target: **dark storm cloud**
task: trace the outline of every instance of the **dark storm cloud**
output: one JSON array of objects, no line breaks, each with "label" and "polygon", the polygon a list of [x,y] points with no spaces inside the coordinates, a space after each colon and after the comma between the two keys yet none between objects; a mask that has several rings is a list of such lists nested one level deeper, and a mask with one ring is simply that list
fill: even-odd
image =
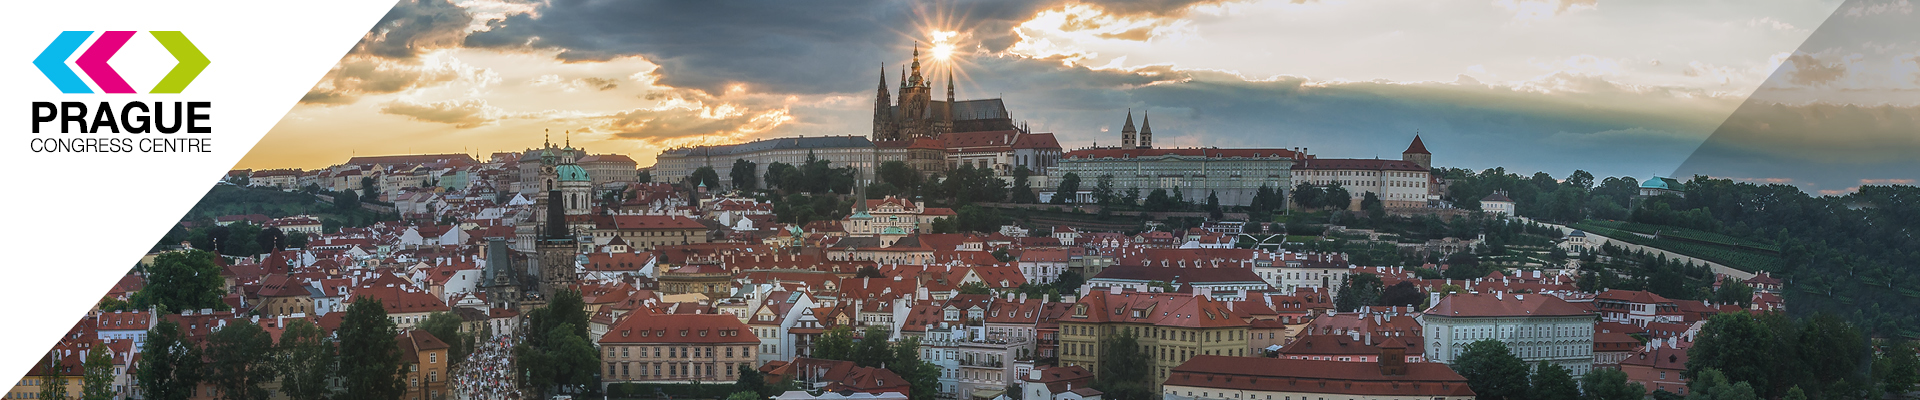
[{"label": "dark storm cloud", "polygon": [[[941,27],[969,33],[972,41],[993,52],[1013,44],[1012,28],[1040,10],[1058,5],[1059,1],[986,0],[931,4],[899,0],[857,0],[829,2],[552,1],[531,14],[519,14],[488,22],[489,29],[466,36],[466,47],[560,50],[558,57],[567,61],[597,61],[636,54],[662,66],[659,84],[719,93],[732,83],[745,83],[758,92],[805,94],[862,92],[873,85],[873,75],[883,61],[895,70],[909,57],[911,42],[923,34],[919,29]],[[1115,13],[1165,15],[1179,12],[1196,1],[1159,0],[1100,3],[1096,5]]]},{"label": "dark storm cloud", "polygon": [[462,43],[472,19],[466,11],[447,0],[402,0],[379,21],[353,50],[354,54],[365,54],[384,58],[405,60],[414,58],[424,51],[429,49],[456,47]]},{"label": "dark storm cloud", "polygon": [[457,77],[449,71],[421,68],[416,57],[431,49],[459,47],[472,20],[465,10],[445,0],[404,0],[395,5],[322,80],[299,101],[304,104],[337,105],[354,103],[362,95],[388,93],[447,82]]}]

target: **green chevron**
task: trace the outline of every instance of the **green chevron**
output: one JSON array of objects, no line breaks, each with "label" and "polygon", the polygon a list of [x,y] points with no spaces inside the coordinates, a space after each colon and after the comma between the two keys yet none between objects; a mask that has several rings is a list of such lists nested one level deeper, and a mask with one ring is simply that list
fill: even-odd
[{"label": "green chevron", "polygon": [[199,75],[210,62],[180,31],[149,31],[179,62],[149,93],[179,93]]}]

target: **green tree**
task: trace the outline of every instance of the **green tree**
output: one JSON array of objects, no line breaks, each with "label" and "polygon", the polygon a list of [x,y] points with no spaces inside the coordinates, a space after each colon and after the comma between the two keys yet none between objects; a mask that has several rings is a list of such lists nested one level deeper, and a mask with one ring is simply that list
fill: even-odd
[{"label": "green tree", "polygon": [[1115,189],[1113,186],[1114,176],[1110,174],[1104,174],[1096,179],[1096,184],[1094,188],[1091,192],[1091,196],[1096,204],[1105,207],[1110,205],[1116,197]]},{"label": "green tree", "polygon": [[1025,165],[1018,166],[1013,170],[1014,184],[1011,195],[1010,202],[1018,204],[1031,204],[1037,202],[1037,195],[1029,184],[1031,172]]},{"label": "green tree", "polygon": [[1529,399],[1577,399],[1582,395],[1568,368],[1542,361],[1537,364],[1530,378],[1531,385],[1528,391]]},{"label": "green tree", "polygon": [[652,177],[650,171],[639,171],[636,175],[636,183],[652,183]]},{"label": "green tree", "polygon": [[1050,202],[1052,204],[1073,204],[1081,183],[1081,178],[1078,174],[1069,172],[1063,176]]},{"label": "green tree", "polygon": [[367,201],[373,201],[377,202],[380,197],[380,189],[376,180],[370,176],[364,176],[360,182],[360,188],[362,191],[360,198]]},{"label": "green tree", "polygon": [[327,337],[320,327],[304,319],[296,319],[288,322],[277,347],[278,367],[282,391],[292,400],[323,400],[333,393],[327,381],[335,375],[334,364],[335,350],[333,340]]},{"label": "green tree", "polygon": [[1383,284],[1378,275],[1363,273],[1347,274],[1346,281],[1336,293],[1335,301],[1337,309],[1342,312],[1352,312],[1357,310],[1362,306],[1374,305],[1379,302],[1384,289]]},{"label": "green tree", "polygon": [[526,387],[543,396],[559,393],[572,388],[583,388],[592,384],[594,374],[598,372],[599,354],[588,340],[588,318],[580,291],[564,289],[557,292],[547,305],[528,312],[523,329],[530,333],[514,349],[518,362],[516,366],[525,379]]},{"label": "green tree", "polygon": [[339,377],[342,381],[345,397],[355,399],[398,399],[407,391],[400,351],[397,342],[397,326],[388,318],[381,300],[362,297],[356,299],[347,309],[337,332],[339,339],[339,359],[345,361],[339,364]]},{"label": "green tree", "polygon": [[40,387],[35,399],[54,400],[71,400],[67,383],[69,379],[66,375],[65,367],[61,365],[57,357],[47,357],[44,367],[50,374],[46,378],[42,378]]},{"label": "green tree", "polygon": [[84,372],[81,398],[85,400],[108,400],[114,398],[113,350],[105,343],[96,341],[87,353],[83,366]]},{"label": "green tree", "polygon": [[304,249],[307,245],[310,239],[309,235],[305,232],[297,231],[286,235],[287,245],[289,247],[299,249]]},{"label": "green tree", "polygon": [[685,183],[687,190],[693,191],[704,184],[708,191],[716,192],[722,190],[717,172],[712,167],[702,166],[691,173]]},{"label": "green tree", "polygon": [[770,386],[766,382],[765,376],[756,369],[752,367],[750,363],[742,363],[737,366],[737,379],[734,387],[752,395],[757,399],[769,397],[778,395],[780,393],[773,393]]},{"label": "green tree", "polygon": [[[1886,393],[1904,396],[1905,393],[1912,391],[1913,386],[1920,380],[1920,358],[1916,358],[1916,351],[1912,342],[1905,339],[1896,338],[1888,339],[1888,343],[1882,347],[1881,354],[1876,358],[1873,369],[1876,380],[1881,386],[1881,390]],[[1794,389],[1799,390],[1796,385]]]},{"label": "green tree", "polygon": [[1793,386],[1788,390],[1787,394],[1782,397],[1783,400],[1808,400],[1808,398],[1804,391],[1798,386]]},{"label": "green tree", "polygon": [[221,299],[225,292],[224,281],[220,274],[220,268],[216,263],[217,256],[212,252],[200,250],[163,253],[156,257],[154,264],[148,268],[147,282],[151,284],[132,296],[134,307],[140,309],[156,306],[161,313],[173,313],[183,310],[209,308],[225,310],[227,306]]},{"label": "green tree", "polygon": [[1214,220],[1219,220],[1224,218],[1224,213],[1222,209],[1216,192],[1210,190],[1206,200],[1205,206],[1210,218]]},{"label": "green tree", "polygon": [[1531,386],[1528,381],[1528,368],[1524,361],[1513,355],[1504,343],[1491,339],[1485,339],[1465,345],[1462,353],[1454,362],[1452,366],[1454,370],[1465,378],[1470,388],[1482,399],[1493,400],[1524,399]]},{"label": "green tree", "polygon": [[854,360],[857,366],[868,367],[881,367],[893,362],[895,355],[888,339],[889,335],[887,330],[879,326],[869,326],[861,336],[854,352]]},{"label": "green tree", "polygon": [[334,195],[334,203],[336,212],[343,214],[348,214],[357,213],[361,208],[361,198],[356,191],[350,190],[346,190]]},{"label": "green tree", "polygon": [[850,327],[842,325],[831,328],[814,341],[811,350],[811,358],[852,361],[855,355],[852,331]]},{"label": "green tree", "polygon": [[1383,201],[1373,192],[1369,191],[1364,194],[1360,205],[1362,210],[1366,212],[1369,217],[1376,219],[1382,218],[1386,216],[1386,212]]},{"label": "green tree", "polygon": [[920,358],[920,339],[916,337],[907,337],[893,343],[893,360],[886,368],[910,382],[910,400],[933,400],[939,388],[938,380],[942,370],[939,367]]},{"label": "green tree", "polygon": [[744,391],[735,392],[729,395],[725,400],[757,400],[763,398],[757,391],[743,390]]},{"label": "green tree", "polygon": [[1639,400],[1646,394],[1645,386],[1637,382],[1629,383],[1626,373],[1617,369],[1594,369],[1582,377],[1581,388],[1584,393],[1582,398],[1588,400]]},{"label": "green tree", "polygon": [[1296,186],[1293,192],[1293,199],[1298,206],[1304,209],[1315,209],[1320,208],[1326,203],[1322,200],[1323,196],[1323,190],[1308,181],[1303,180],[1300,184]]},{"label": "green tree", "polygon": [[757,164],[753,162],[743,159],[737,159],[732,166],[729,174],[735,189],[745,191],[750,191],[757,188],[756,180]]},{"label": "green tree", "polygon": [[468,340],[470,333],[462,332],[461,327],[464,322],[462,318],[450,312],[433,312],[416,325],[417,329],[426,331],[449,345],[448,356],[450,363],[458,363],[465,359],[472,349],[467,346],[471,345]]},{"label": "green tree", "polygon": [[903,190],[919,187],[922,182],[921,173],[903,161],[892,160],[881,163],[876,172],[879,181],[890,184]]},{"label": "green tree", "polygon": [[1323,191],[1321,201],[1324,206],[1329,208],[1341,210],[1351,207],[1352,201],[1352,197],[1348,191],[1337,182],[1333,182],[1328,184]]},{"label": "green tree", "polygon": [[1694,346],[1687,350],[1689,358],[1684,376],[1698,381],[1703,370],[1713,369],[1727,380],[1734,382],[1748,382],[1757,387],[1768,387],[1770,371],[1775,365],[1776,350],[1774,333],[1748,313],[1722,313],[1711,316],[1695,339]]},{"label": "green tree", "polygon": [[207,369],[207,381],[214,385],[223,400],[259,400],[268,398],[269,392],[261,386],[275,379],[274,363],[272,357],[273,341],[269,333],[247,320],[235,320],[208,336],[207,347],[208,362]]},{"label": "green tree", "polygon": [[1744,308],[1750,305],[1753,291],[1751,287],[1746,284],[1742,281],[1729,277],[1722,279],[1720,288],[1715,291],[1713,297],[1713,301],[1718,304],[1736,304]]},{"label": "green tree", "polygon": [[1148,400],[1155,394],[1148,388],[1150,359],[1148,354],[1142,351],[1132,327],[1119,328],[1119,333],[1107,336],[1102,342],[1094,388],[1117,400]]},{"label": "green tree", "polygon": [[1152,212],[1163,212],[1172,210],[1177,204],[1168,196],[1168,192],[1164,189],[1153,189],[1146,198],[1142,206],[1146,210]]},{"label": "green tree", "polygon": [[599,371],[599,354],[585,336],[577,334],[575,327],[570,323],[563,323],[547,332],[549,350],[544,358],[551,380],[547,383],[555,388],[544,393],[579,393],[568,389],[590,387],[594,382],[595,376]]},{"label": "green tree", "polygon": [[186,342],[183,332],[178,324],[168,319],[162,319],[150,329],[142,350],[142,359],[138,366],[136,383],[147,400],[184,400],[189,398],[201,381],[202,356],[198,347]]}]

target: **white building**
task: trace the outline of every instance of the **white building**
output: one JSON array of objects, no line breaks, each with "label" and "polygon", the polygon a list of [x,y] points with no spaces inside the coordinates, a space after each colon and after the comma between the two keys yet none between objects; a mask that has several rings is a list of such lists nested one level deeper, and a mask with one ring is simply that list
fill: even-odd
[{"label": "white building", "polygon": [[1554,296],[1538,294],[1518,294],[1496,292],[1456,294],[1432,301],[1435,305],[1417,318],[1427,331],[1424,337],[1428,359],[1433,362],[1451,364],[1462,353],[1466,345],[1480,340],[1491,339],[1505,343],[1514,355],[1529,363],[1548,362],[1567,368],[1577,378],[1591,370],[1594,359],[1592,352],[1597,316]]}]

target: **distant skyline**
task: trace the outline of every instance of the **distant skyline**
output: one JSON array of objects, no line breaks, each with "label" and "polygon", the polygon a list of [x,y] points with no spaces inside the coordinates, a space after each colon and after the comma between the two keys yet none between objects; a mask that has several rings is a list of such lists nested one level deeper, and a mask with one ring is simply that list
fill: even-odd
[{"label": "distant skyline", "polygon": [[[1549,173],[1560,178],[1579,168],[1601,176],[1647,177],[1672,172],[1839,7],[1840,1],[1743,1],[1643,2],[1579,0],[1413,1],[1149,1],[1102,3],[1001,1],[916,2],[876,0],[824,3],[551,2],[404,0],[237,166],[241,168],[320,168],[360,155],[515,151],[540,145],[543,129],[572,132],[574,142],[596,153],[626,153],[645,167],[664,148],[798,135],[868,135],[875,86],[882,76],[893,87],[918,42],[928,69],[959,75],[958,98],[1003,98],[1016,122],[1057,134],[1065,148],[1115,144],[1127,110],[1155,116],[1156,146],[1305,147],[1318,157],[1395,158],[1416,133],[1424,135],[1436,166]],[[1835,190],[1834,182],[1793,182],[1811,190]]]}]

